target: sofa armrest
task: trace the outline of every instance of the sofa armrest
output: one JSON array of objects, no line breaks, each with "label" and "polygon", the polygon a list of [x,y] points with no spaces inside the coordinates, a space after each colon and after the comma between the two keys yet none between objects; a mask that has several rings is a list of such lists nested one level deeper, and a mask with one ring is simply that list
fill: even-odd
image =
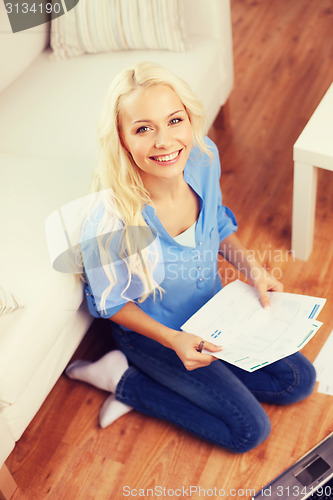
[{"label": "sofa armrest", "polygon": [[184,0],[185,28],[187,35],[197,35],[216,38],[220,42],[221,52],[223,53],[224,69],[228,81],[227,85],[230,90],[233,86],[234,80],[233,52],[232,33],[232,24],[230,0],[209,0],[209,8],[204,0]]},{"label": "sofa armrest", "polygon": [[230,0],[209,0],[209,7],[204,0],[184,0],[184,6],[185,28],[187,34],[208,36],[220,39],[224,39],[228,33],[224,30],[230,25]]},{"label": "sofa armrest", "polygon": [[7,87],[28,68],[33,61],[40,55],[49,44],[49,23],[44,25],[38,26],[21,32],[13,33],[11,27],[5,8],[5,3],[1,1],[0,4],[0,65],[1,69],[0,82],[0,93]]}]

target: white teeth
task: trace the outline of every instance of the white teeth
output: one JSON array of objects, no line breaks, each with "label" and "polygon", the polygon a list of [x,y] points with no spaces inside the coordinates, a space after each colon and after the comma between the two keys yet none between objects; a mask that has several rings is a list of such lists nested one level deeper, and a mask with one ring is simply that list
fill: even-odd
[{"label": "white teeth", "polygon": [[154,160],[160,161],[164,162],[173,160],[174,159],[179,155],[179,151],[178,151],[174,153],[169,155],[163,156],[153,157]]}]

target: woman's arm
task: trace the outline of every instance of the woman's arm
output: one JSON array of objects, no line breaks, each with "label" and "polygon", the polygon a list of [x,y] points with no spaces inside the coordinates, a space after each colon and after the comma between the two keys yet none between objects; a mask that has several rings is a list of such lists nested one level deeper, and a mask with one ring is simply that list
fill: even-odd
[{"label": "woman's arm", "polygon": [[257,289],[260,295],[260,300],[264,308],[265,307],[269,307],[270,303],[267,293],[267,291],[283,291],[283,285],[269,274],[269,272],[258,263],[251,252],[248,251],[241,243],[237,235],[233,233],[222,241],[220,244],[219,253],[238,269],[241,270],[246,277],[249,283]]},{"label": "woman's arm", "polygon": [[[174,330],[165,326],[152,318],[132,302],[129,302],[116,313],[110,319],[115,322],[138,333],[150,338],[160,343],[166,347],[174,350],[183,363],[187,370],[191,370],[208,365],[217,358],[208,354],[200,353],[196,351],[202,339],[198,336],[186,332]],[[205,341],[205,349],[214,352],[220,351],[222,348],[209,342]]]}]

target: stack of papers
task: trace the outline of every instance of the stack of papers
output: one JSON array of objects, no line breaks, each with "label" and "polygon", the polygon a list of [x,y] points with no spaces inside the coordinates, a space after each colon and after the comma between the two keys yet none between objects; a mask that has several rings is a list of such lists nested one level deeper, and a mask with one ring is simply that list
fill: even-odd
[{"label": "stack of papers", "polygon": [[223,350],[212,355],[250,372],[254,371],[296,352],[305,346],[323,324],[316,319],[327,299],[280,292],[268,292],[271,305],[269,309],[264,309],[259,300],[259,295],[254,287],[237,280],[226,286],[211,299],[181,326],[182,330],[195,334],[212,343],[223,346]]},{"label": "stack of papers", "polygon": [[314,363],[317,373],[317,379],[319,382],[318,388],[318,392],[329,395],[333,395],[333,366],[332,362],[333,356],[333,330],[318,355]]}]

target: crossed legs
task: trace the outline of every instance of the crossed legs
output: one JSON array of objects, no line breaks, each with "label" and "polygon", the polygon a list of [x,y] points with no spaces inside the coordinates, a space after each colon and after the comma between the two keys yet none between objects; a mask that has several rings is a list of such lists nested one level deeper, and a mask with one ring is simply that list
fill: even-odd
[{"label": "crossed legs", "polygon": [[[114,334],[119,347],[122,351],[113,351],[94,363],[84,362],[75,362],[70,365],[66,372],[70,377],[85,381],[112,393],[103,405],[100,415],[100,423],[104,428],[120,416],[134,408],[146,414],[167,420],[202,438],[236,452],[244,452],[256,446],[269,436],[270,423],[267,415],[258,400],[278,404],[287,404],[303,399],[312,392],[315,381],[315,372],[310,362],[299,353],[289,357],[251,374],[218,360],[207,367],[188,372],[174,352],[147,338],[132,332],[121,332],[116,330]],[[129,368],[126,357],[131,361]]]}]

